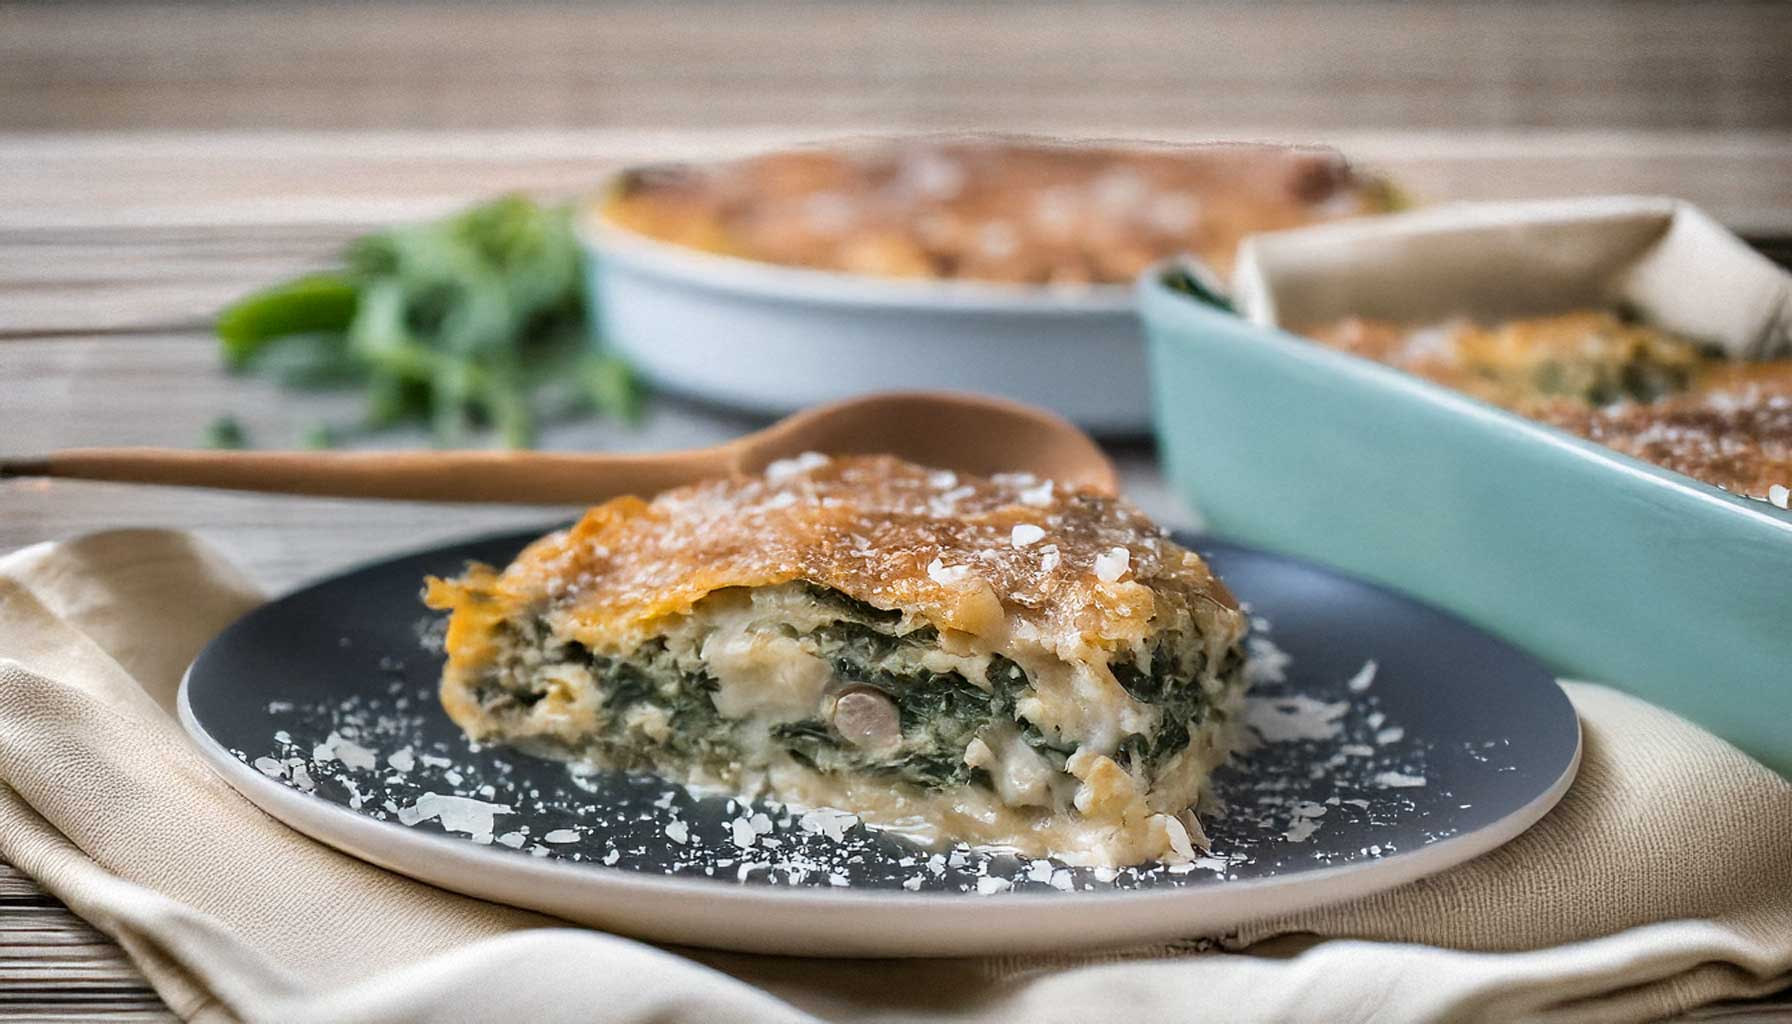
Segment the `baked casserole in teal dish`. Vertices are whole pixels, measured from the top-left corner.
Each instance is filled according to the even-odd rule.
[[[1610,683],[1683,714],[1792,776],[1792,511],[1673,472],[1386,365],[1325,347],[1186,291],[1177,269],[1146,274],[1139,284],[1163,463],[1175,486],[1218,535],[1332,564],[1453,610],[1540,655],[1565,676]],[[1740,267],[1759,287],[1738,291],[1731,274],[1707,289],[1694,280],[1686,291],[1726,293],[1718,319],[1755,309],[1748,345],[1784,344],[1785,273],[1745,265],[1672,201],[1617,200],[1590,204],[1504,204],[1508,210],[1432,211],[1369,222],[1288,244],[1336,249],[1338,275],[1302,266],[1295,291],[1241,289],[1245,313],[1270,321],[1279,299],[1285,323],[1304,323],[1314,314],[1387,316],[1405,302],[1415,317],[1475,311],[1478,300],[1534,305],[1525,274],[1580,272],[1585,280],[1553,300],[1613,299],[1658,286],[1660,254],[1718,273]],[[1426,238],[1466,224],[1485,274],[1419,268],[1414,274],[1418,298],[1400,295],[1399,260],[1438,261]],[[1560,257],[1547,267],[1509,261],[1536,243]],[[1670,299],[1660,304],[1662,321],[1698,321]]]

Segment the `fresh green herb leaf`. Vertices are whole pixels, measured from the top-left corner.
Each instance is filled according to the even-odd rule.
[[[303,447],[314,450],[325,450],[337,447],[341,444],[341,435],[338,429],[327,423],[318,422],[307,427],[301,439]]]
[[[254,369],[285,387],[297,390],[312,390],[345,387],[356,383],[362,378],[362,368],[348,353],[345,334],[297,333],[269,339],[253,359]]]
[[[358,289],[354,283],[340,274],[313,274],[252,294],[224,309],[217,318],[216,327],[227,365],[234,369],[246,368],[271,340],[297,335],[342,335],[355,317]]]
[[[217,449],[242,449],[249,446],[247,432],[238,420],[228,414],[216,418],[207,426],[205,434],[205,447]]]
[[[587,358],[581,365],[581,376],[586,399],[592,409],[608,412],[624,422],[632,424],[640,422],[646,392],[638,377],[627,363],[615,356],[598,355]]]

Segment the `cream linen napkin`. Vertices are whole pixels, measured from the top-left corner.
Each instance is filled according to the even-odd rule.
[[[1222,940],[1229,953],[1195,942],[1086,957],[926,961],[822,961],[665,950],[440,891],[356,861],[288,830],[235,794],[190,749],[169,711],[180,673],[204,640],[261,598],[242,576],[186,534],[123,530],[22,550],[0,560],[0,853],[121,944],[177,1013],[191,1020],[358,1021],[526,1019],[545,1021],[756,1021],[1421,1020],[1644,1020],[1715,1000],[1766,994],[1792,983],[1792,786],[1712,736],[1662,711],[1601,687],[1569,684],[1587,735],[1582,774],[1560,807],[1517,841],[1460,869],[1376,897],[1257,925]]]

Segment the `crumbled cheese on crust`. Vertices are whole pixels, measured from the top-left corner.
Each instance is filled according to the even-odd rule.
[[[1097,578],[1104,582],[1110,583],[1118,581],[1128,570],[1130,562],[1130,553],[1125,547],[1115,547],[1096,557],[1094,564],[1094,570]]]

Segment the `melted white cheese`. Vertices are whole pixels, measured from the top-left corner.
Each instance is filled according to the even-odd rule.
[[[790,626],[805,632],[832,620],[813,599],[794,586],[751,591],[722,591],[708,597],[697,611],[667,633],[668,650],[686,664],[701,663],[719,684],[712,699],[719,713],[728,718],[784,722],[815,716],[832,675],[830,667],[812,649],[786,632]]]
[[[1052,780],[1061,774],[1022,739],[1019,729],[1009,723],[989,728],[967,748],[965,760],[970,766],[982,768],[989,774],[998,796],[1010,807],[1049,807],[1054,806]]]
[[[718,712],[725,717],[742,719],[761,715],[771,721],[789,721],[815,716],[826,687],[833,677],[830,667],[793,638],[749,630],[744,623],[730,622],[710,635],[702,644],[701,656],[719,685],[712,698]]]

